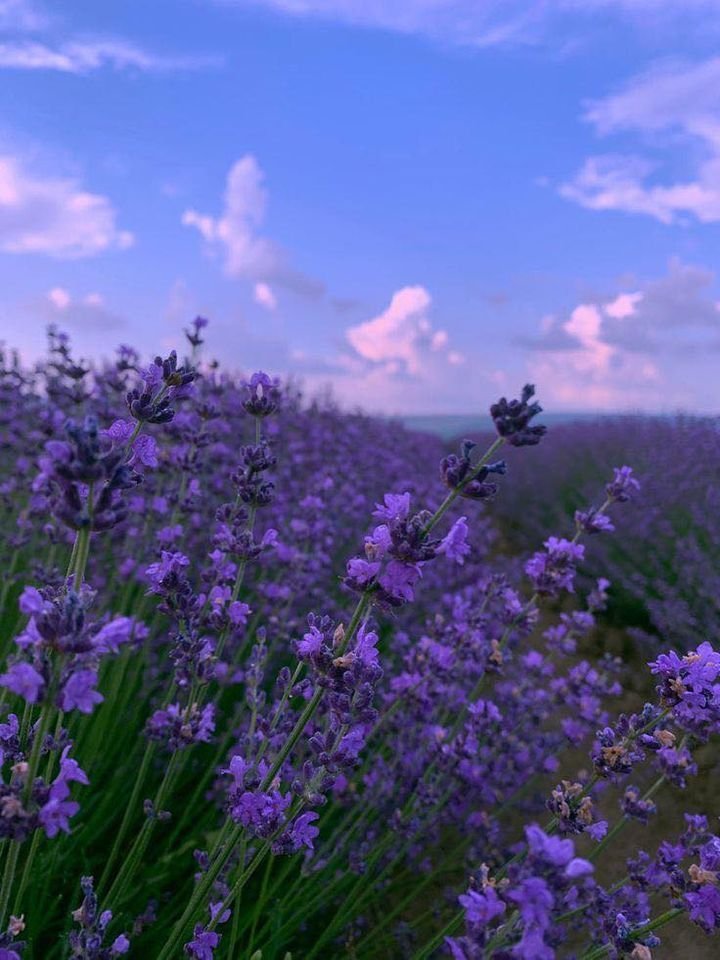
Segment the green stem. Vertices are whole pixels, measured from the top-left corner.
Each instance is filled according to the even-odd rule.
[[[242,832],[242,827],[234,825],[228,818],[212,851],[210,866],[195,887],[187,905],[182,915],[173,928],[164,946],[156,960],[169,960],[173,957],[186,929],[207,897],[217,877],[227,862]]]
[[[136,870],[141,863],[157,821],[156,817],[146,819],[119,873],[109,891],[106,898],[109,903],[122,904],[123,897],[134,876]],[[175,773],[179,763],[180,751],[174,751],[168,763],[164,775],[153,802],[154,812],[159,813],[168,795],[171,791]]]
[[[125,806],[125,812],[104,870],[97,887],[98,895],[101,895],[113,871],[117,857],[124,845],[127,833],[133,820],[137,814],[140,797],[157,745],[153,742],[148,741],[143,756],[135,781],[131,795]]]
[[[14,916],[19,916],[22,911],[22,902],[31,874],[32,865],[43,836],[42,830],[38,827],[33,834],[31,845],[24,865],[23,870],[15,897],[12,912]]]
[[[228,951],[228,956],[231,958],[235,956],[235,950],[240,928],[240,909],[242,898],[242,891],[239,891],[234,900],[232,911],[232,920],[230,937]],[[247,844],[247,840],[243,839],[240,848],[239,862],[242,866],[246,860]]]
[[[270,875],[272,871],[273,862],[272,858],[268,858],[264,873],[259,896],[255,906],[254,914],[248,942],[248,954],[252,955],[254,941],[257,927],[262,910],[264,906]],[[234,956],[232,946],[229,955],[231,958]]]
[[[13,840],[10,844],[7,855],[0,891],[0,929],[5,929],[5,921],[9,902],[14,880],[21,845],[19,841]]]

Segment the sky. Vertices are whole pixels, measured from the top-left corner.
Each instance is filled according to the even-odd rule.
[[[108,356],[119,343],[131,343],[149,357],[184,343],[182,330],[196,314],[209,317],[205,354],[237,370],[263,369],[299,379],[311,393],[330,388],[343,405],[389,414],[482,413],[494,398],[532,380],[547,411],[718,411],[720,401],[720,0],[151,0],[65,0],[61,3],[0,0],[0,338],[32,361],[41,355],[49,322],[67,331],[84,357]]]

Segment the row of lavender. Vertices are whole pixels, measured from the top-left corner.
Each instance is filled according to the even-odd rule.
[[[532,461],[518,458],[512,461],[514,494],[525,503],[521,514],[510,498],[498,501],[496,515],[515,549],[529,549],[549,526],[563,529],[567,516],[595,490],[609,463],[630,459],[643,487],[641,507],[624,515],[622,537],[606,538],[588,559],[587,571],[610,578],[615,585],[613,606],[622,622],[634,624],[641,649],[657,650],[668,637],[677,648],[691,649],[700,635],[717,642],[720,638],[720,431],[716,418],[683,416],[667,417],[615,416],[557,426]]]
[[[125,955],[198,960],[349,957],[578,958],[651,957],[659,929],[675,918],[709,934],[720,924],[720,841],[707,819],[694,812],[652,853],[642,852],[642,832],[663,793],[692,784],[698,755],[720,730],[720,657],[700,635],[691,655],[661,654],[649,665],[658,685],[656,701],[611,721],[623,679],[621,663],[584,661],[577,652],[607,603],[609,582],[601,578],[571,609],[567,601],[595,543],[613,534],[615,515],[632,516],[638,483],[629,467],[616,468],[596,506],[585,504],[571,518],[573,537],[552,536],[522,564],[493,561],[492,500],[513,494],[503,452],[537,463],[544,439],[532,388],[490,410],[498,433],[481,456],[471,442],[447,457],[434,439],[315,403],[260,373],[243,382],[200,360],[205,322],[198,318],[187,333],[191,357],[181,365],[174,354],[145,365],[133,350],[121,348],[115,362],[94,370],[73,359],[66,336],[53,332],[48,361],[31,371],[4,355],[0,371],[0,488],[5,566],[0,598],[2,652],[0,960],[72,957],[99,960]],[[635,851],[614,876],[619,844]]]

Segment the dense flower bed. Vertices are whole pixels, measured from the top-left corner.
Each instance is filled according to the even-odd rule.
[[[641,417],[626,416],[570,423],[555,428],[534,459],[512,458],[513,493],[524,502],[522,511],[516,509],[516,501],[509,497],[498,501],[496,514],[515,549],[531,549],[538,539],[567,526],[566,517],[583,504],[600,483],[609,462],[631,461],[643,488],[641,505],[623,515],[622,537],[605,538],[588,559],[587,572],[609,577],[614,582],[613,603],[624,623],[631,622],[646,635],[645,649],[659,649],[669,637],[675,646],[691,649],[700,636],[720,643],[720,435],[717,419],[694,417]]]
[[[469,441],[449,455],[434,438],[312,402],[261,372],[240,380],[201,360],[204,323],[199,317],[186,333],[191,357],[145,360],[123,347],[114,362],[94,370],[73,358],[67,336],[53,331],[48,361],[31,371],[4,355],[0,372],[0,483],[5,567],[0,602],[2,646],[0,960],[39,958],[287,958],[553,958],[650,957],[662,926],[681,914],[709,934],[720,924],[720,842],[712,821],[693,813],[655,850],[644,852],[636,827],[650,822],[665,791],[686,788],[698,771],[694,753],[720,729],[720,656],[700,634],[691,653],[662,652],[649,664],[657,697],[635,713],[616,715],[623,665],[609,658],[589,663],[577,651],[608,601],[607,578],[576,594],[577,577],[602,539],[621,536],[643,501],[633,469],[610,464],[594,500],[573,505],[569,534],[550,531],[521,564],[494,558],[493,501],[514,494],[504,455],[538,466],[545,441],[532,386],[490,408],[496,431],[484,453]],[[618,842],[630,853],[623,871],[607,881],[597,861]]]

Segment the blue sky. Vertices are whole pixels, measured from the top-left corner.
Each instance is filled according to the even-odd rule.
[[[46,4],[0,0],[0,338],[36,358],[51,320],[68,330],[83,355],[108,354],[117,343],[131,342],[150,354],[178,344],[180,328],[199,312],[211,318],[206,351],[232,366],[294,374],[314,391],[329,383],[344,404],[385,412],[470,412],[533,378],[548,409],[717,410],[720,400],[720,293],[716,276],[720,228],[720,5],[718,0],[556,0],[552,3],[479,0],[91,0]]]

